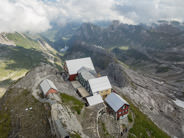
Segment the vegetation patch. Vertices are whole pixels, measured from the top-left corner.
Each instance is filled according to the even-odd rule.
[[[129,49],[129,47],[127,46],[121,46],[118,48],[125,51]]]
[[[43,53],[40,48],[40,44],[38,42],[31,39],[18,33],[10,33],[8,34],[7,35],[8,39],[13,41],[16,43],[16,47],[10,46],[1,46],[0,53],[1,57],[0,64],[0,87],[4,88],[6,89],[11,83],[12,85],[13,80],[15,80],[22,76],[29,70],[38,65],[42,62],[48,63],[47,59],[44,57]]]
[[[175,81],[179,83],[180,82],[184,82],[184,80],[177,80]]]
[[[129,112],[128,117],[128,121],[131,123],[133,121],[132,114],[133,113]]]
[[[100,119],[98,123],[99,127],[99,132],[101,137],[106,138],[111,138],[112,137],[109,133],[106,127],[104,122],[101,120]]]
[[[180,56],[175,54],[174,55],[168,54],[170,55],[166,58],[165,59],[169,61],[176,62],[182,62],[183,61],[183,57]]]
[[[22,89],[18,89],[14,88],[15,89],[9,89],[3,97],[2,97],[0,105],[0,138],[6,138],[10,136],[13,137],[16,135],[11,132],[16,132],[17,137],[18,136],[27,137],[32,137],[36,138],[37,137],[41,138],[42,137],[46,137],[51,138],[50,126],[48,121],[48,117],[50,117],[50,110],[49,110],[45,108],[49,106],[41,103],[33,97],[30,91]]]
[[[81,138],[80,134],[76,132],[72,133],[70,135],[71,138]]]
[[[135,136],[139,138],[151,138],[149,137],[154,138],[169,138],[169,136],[159,128],[144,114],[135,106],[125,97],[122,97],[127,100],[127,101],[130,105],[130,109],[134,114],[135,115],[133,127],[129,130],[129,133],[128,138],[134,138]]]
[[[25,36],[25,37],[22,35],[18,33],[11,33],[7,34],[8,39],[14,41],[18,47],[19,46],[26,48],[32,48],[39,49],[40,48],[39,44],[35,41]]]
[[[40,51],[38,51],[34,49],[26,49],[22,47],[17,46],[15,47],[10,47],[6,46],[8,47],[1,47],[0,51],[0,55],[2,54],[2,60],[0,60],[0,64],[3,66],[0,66],[0,83],[1,87],[6,88],[11,84],[12,84],[13,80],[15,80],[22,76],[23,75],[29,70],[36,66],[42,62],[47,62],[47,61]],[[3,53],[7,53],[3,55],[2,53]]]
[[[109,135],[109,134],[105,126],[105,123],[101,122],[103,123],[101,123],[103,131],[105,135]]]
[[[0,81],[2,81],[4,82],[0,82],[1,87],[4,88],[6,88],[12,83],[4,80],[15,80],[22,76],[28,71],[36,66],[38,66],[41,62],[45,63],[49,63],[49,59],[44,56],[45,54],[43,51],[43,49],[40,44],[37,40],[34,40],[27,36],[23,34],[17,33],[10,33],[6,34],[7,38],[12,41],[15,42],[16,46],[15,47],[11,46],[1,46],[0,53]],[[52,48],[48,48],[48,50],[47,52],[53,55],[55,64],[56,64],[56,67],[61,70],[61,62],[60,58],[61,58],[60,54]]]
[[[168,67],[158,67],[156,71],[156,73],[164,73],[169,71],[171,69]]]
[[[150,59],[144,54],[135,49],[131,49],[123,50],[120,48],[114,48],[112,51],[116,56],[119,60],[124,62],[130,59],[134,60],[136,64],[139,60],[140,61],[144,60],[145,61],[149,61]]]
[[[1,112],[0,110],[0,138],[7,138],[11,129],[11,121],[10,114],[7,112]]]
[[[63,93],[61,94],[61,98],[63,102],[63,103],[69,105],[71,109],[79,114],[80,114],[82,109],[84,105],[83,102],[82,102],[74,97]]]

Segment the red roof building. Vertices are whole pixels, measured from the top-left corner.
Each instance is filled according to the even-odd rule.
[[[69,76],[69,80],[71,81],[75,80],[79,70],[83,67],[88,68],[91,70],[95,70],[94,66],[93,65],[92,61],[90,57],[86,57],[88,58],[83,58],[70,60],[66,60],[64,66],[65,72],[67,72]]]

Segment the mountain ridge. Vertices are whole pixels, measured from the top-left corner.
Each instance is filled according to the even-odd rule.
[[[42,62],[59,65],[61,64],[61,60],[58,56],[58,52],[54,49],[45,41],[43,39],[35,40],[32,39],[25,34],[20,33],[16,32],[17,33],[1,33],[0,37],[4,39],[2,40],[1,38],[0,45],[1,49],[0,50],[0,58],[1,56],[0,62],[2,66],[0,68],[0,77],[1,75],[0,82],[0,91],[1,89],[0,95],[2,95],[10,84],[19,78],[25,75],[25,73],[31,69],[32,68],[38,65]]]

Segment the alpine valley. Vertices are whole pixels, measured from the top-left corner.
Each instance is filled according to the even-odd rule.
[[[121,136],[131,138],[136,137],[141,138],[143,137],[148,138],[152,137],[159,138],[171,137],[184,138],[184,23],[176,21],[168,21],[162,20],[150,25],[142,24],[134,25],[124,24],[116,20],[111,22],[97,22],[89,23],[71,22],[61,26],[53,23],[52,28],[45,32],[34,34],[29,32],[23,33],[18,32],[10,33],[5,32],[0,34],[0,126],[0,138],[13,137],[37,137],[41,138],[58,136],[53,133],[53,127],[49,122],[53,121],[51,109],[60,108],[59,106],[55,107],[49,107],[50,100],[43,104],[33,96],[37,88],[36,84],[42,79],[49,76],[49,79],[55,82],[57,88],[66,95],[61,95],[61,99],[65,97],[65,102],[61,102],[63,114],[61,112],[62,119],[67,120],[63,124],[64,128],[75,138],[84,137],[100,137],[105,137],[109,138],[114,137],[122,137],[116,134],[117,132],[111,128],[111,125],[115,127],[117,122],[112,123],[102,118],[98,123],[95,118],[91,117],[91,121],[88,116],[96,115],[97,109],[92,113],[92,109],[81,105],[81,99],[74,94],[75,92],[70,82],[64,80],[60,74],[64,71],[63,66],[65,60],[87,57],[91,57],[94,64],[95,68],[99,75],[108,75],[113,88],[115,90],[130,103],[130,116],[128,117],[130,122],[130,128],[126,135]],[[34,108],[29,112],[24,110],[29,107]],[[70,124],[70,120],[76,123],[77,124]],[[80,114],[75,110],[80,108]],[[98,133],[95,126],[98,126]],[[69,112],[70,116],[65,115]]]

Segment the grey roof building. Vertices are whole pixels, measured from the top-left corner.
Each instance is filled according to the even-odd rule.
[[[109,94],[105,100],[105,101],[116,113],[124,104],[129,105],[127,101],[126,101],[117,94],[112,92],[113,93]]]
[[[89,84],[88,80],[95,78],[96,78],[97,74],[95,70],[91,70],[90,68],[83,67],[79,69],[78,74],[78,80],[81,84],[81,85],[87,89],[88,92],[90,88],[89,89]]]
[[[78,74],[82,74],[81,75],[83,78],[84,79],[87,81],[88,80],[96,77],[97,75],[97,74],[95,70],[91,70],[90,68],[83,67],[79,69]]]

